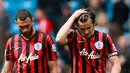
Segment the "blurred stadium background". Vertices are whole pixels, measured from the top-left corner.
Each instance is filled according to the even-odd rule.
[[[15,22],[15,18],[16,12],[20,9],[24,8],[29,10],[32,14],[35,20],[34,27],[36,29],[49,34],[53,37],[54,40],[56,34],[61,26],[64,24],[69,17],[76,9],[88,7],[89,6],[94,9],[97,14],[97,16],[96,20],[98,25],[94,28],[98,30],[107,33],[109,33],[113,40],[113,41],[115,44],[119,53],[119,57],[122,65],[122,72],[120,73],[130,73],[130,29],[130,0],[0,0],[0,71],[2,70],[4,62],[4,50],[5,44],[8,38],[13,35],[18,33],[19,31],[17,27]],[[59,69],[58,69],[60,73],[70,73],[70,61],[68,47],[66,46],[61,46],[57,45],[58,49],[58,53],[59,60],[58,58]],[[108,65],[107,68],[108,69],[107,73],[110,71],[111,67],[108,60],[107,65]]]

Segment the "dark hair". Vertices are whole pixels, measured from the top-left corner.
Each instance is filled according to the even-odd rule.
[[[77,20],[77,21],[84,22],[86,22],[90,17],[92,20],[93,25],[95,23],[95,19],[96,15],[94,11],[90,8],[89,7],[84,9],[88,12],[86,13],[81,14]]]
[[[28,16],[31,20],[32,19],[32,15],[31,14],[28,10],[24,9],[19,10],[16,14],[16,20],[19,19],[22,21],[24,21]]]

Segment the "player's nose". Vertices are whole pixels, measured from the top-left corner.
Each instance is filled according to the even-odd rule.
[[[88,30],[85,30],[85,34],[88,34]]]

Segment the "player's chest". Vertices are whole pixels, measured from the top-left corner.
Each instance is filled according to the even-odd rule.
[[[83,57],[85,57],[87,59],[101,59],[102,55],[103,57],[103,52],[105,48],[105,44],[101,41],[103,40],[99,40],[95,41],[94,39],[89,40],[83,39],[77,39],[75,43],[74,41],[75,46],[76,44],[75,49],[77,50],[73,50],[71,51],[78,52],[78,56]]]
[[[25,61],[28,62],[26,61],[36,60],[41,58],[41,55],[42,57],[45,52],[45,48],[42,42],[41,41],[33,42],[22,41],[20,42],[15,42],[13,45],[12,43],[13,53],[15,60],[17,60],[19,62]]]

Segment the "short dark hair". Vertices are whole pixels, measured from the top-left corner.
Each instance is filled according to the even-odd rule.
[[[79,16],[78,21],[82,22],[86,22],[88,19],[89,18],[93,19],[92,20],[93,25],[95,23],[95,19],[96,15],[94,11],[89,7],[84,9],[88,12],[86,13],[84,13]]]
[[[28,16],[31,20],[32,19],[32,15],[31,14],[28,10],[24,9],[19,10],[16,14],[16,20],[19,19],[22,21],[24,21]]]

